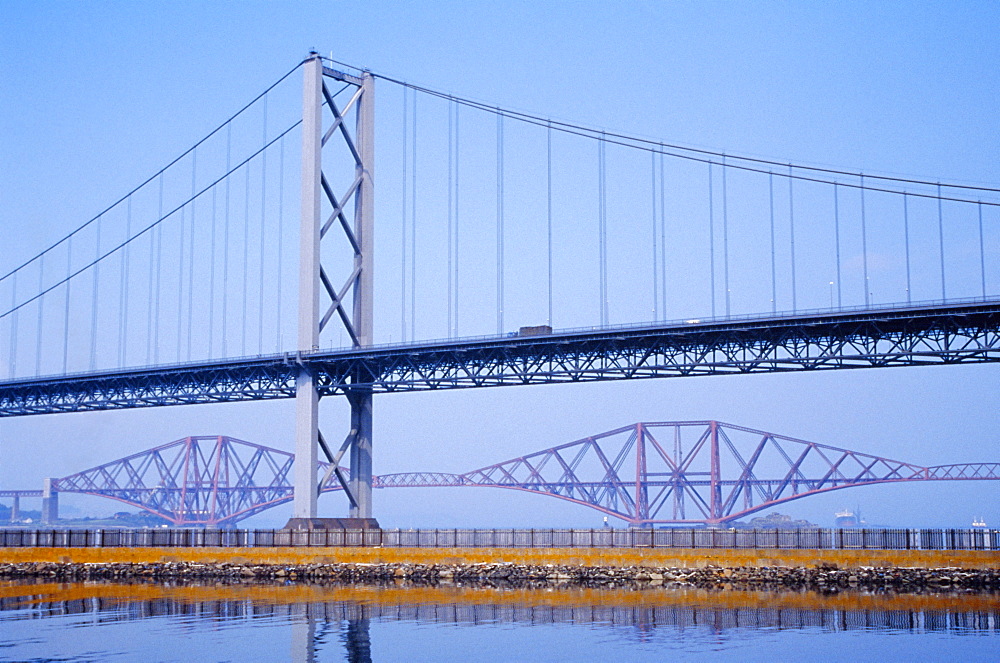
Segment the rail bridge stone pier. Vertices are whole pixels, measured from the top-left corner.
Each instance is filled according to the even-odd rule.
[[[43,524],[54,524],[59,520],[58,509],[58,491],[55,486],[57,479],[47,477],[44,481],[42,495],[42,520]]]

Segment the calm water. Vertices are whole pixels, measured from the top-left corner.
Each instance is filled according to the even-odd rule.
[[[0,661],[579,661],[708,660],[724,655],[732,660],[787,661],[929,660],[1000,661],[1000,597],[977,595],[918,595],[785,593],[652,589],[636,590],[547,589],[541,590],[293,585],[187,585],[87,583],[0,583]]]

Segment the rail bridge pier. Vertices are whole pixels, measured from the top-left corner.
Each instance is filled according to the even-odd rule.
[[[58,507],[59,493],[56,487],[57,479],[49,477],[44,480],[42,495],[42,520],[43,524],[50,525],[55,524],[59,519]]]

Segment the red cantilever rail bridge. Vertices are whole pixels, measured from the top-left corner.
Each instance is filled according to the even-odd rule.
[[[558,498],[592,508],[636,526],[655,524],[727,523],[764,509],[805,496],[861,485],[932,480],[1000,480],[1000,462],[923,466],[715,421],[638,423],[460,474],[433,472],[415,472],[374,476],[374,488],[417,487],[487,487],[512,489]],[[287,452],[223,436],[183,438],[52,482],[54,490],[110,497],[160,516],[177,525],[231,526],[245,518],[292,499],[291,467],[295,456]],[[330,476],[322,491],[341,490],[339,480]],[[322,462],[316,471],[324,476],[332,475]]]

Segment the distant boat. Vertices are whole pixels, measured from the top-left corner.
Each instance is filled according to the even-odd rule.
[[[848,509],[844,509],[835,513],[835,526],[839,528],[857,528],[861,523],[859,516],[854,512]]]
[[[973,520],[971,527],[975,528],[987,528],[986,524],[982,518],[977,518]]]

